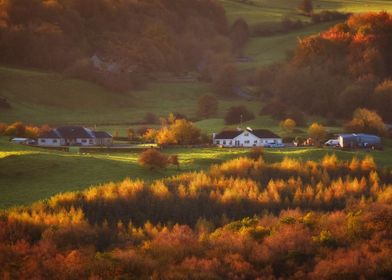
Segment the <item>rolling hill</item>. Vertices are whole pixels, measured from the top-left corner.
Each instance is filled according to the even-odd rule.
[[[249,25],[253,25],[265,22],[279,22],[284,15],[295,19],[307,20],[307,18],[298,14],[298,7],[301,0],[276,0],[272,1],[268,0],[250,0],[246,1],[234,0],[221,0],[226,12],[229,22],[234,22],[236,19],[241,18],[245,19]],[[385,0],[378,0],[374,1],[364,0],[314,0],[313,5],[316,12],[323,10],[336,10],[342,12],[350,12],[354,13],[367,12],[392,11],[392,5],[391,1]]]

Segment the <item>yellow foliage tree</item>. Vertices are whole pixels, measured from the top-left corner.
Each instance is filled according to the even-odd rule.
[[[314,124],[311,124],[308,130],[308,136],[314,141],[315,145],[320,146],[321,142],[325,139],[327,132],[324,126],[320,124],[316,123],[312,123]]]
[[[289,132],[292,132],[295,127],[296,127],[296,123],[293,119],[289,118],[288,118],[284,120],[280,123],[280,126],[284,129]]]
[[[167,145],[176,144],[177,142],[175,136],[175,135],[171,130],[170,128],[165,126],[160,129],[156,135],[156,143],[160,145]]]

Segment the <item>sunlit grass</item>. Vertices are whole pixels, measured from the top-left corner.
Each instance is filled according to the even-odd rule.
[[[11,156],[21,156],[29,154],[37,154],[36,152],[28,151],[16,151],[4,152],[0,151],[0,159],[5,158]]]
[[[236,19],[241,18],[245,19],[250,25],[253,25],[265,22],[277,22],[281,21],[282,17],[287,16],[296,19],[300,19],[307,22],[309,19],[299,14],[298,7],[301,0],[253,0],[247,3],[236,0],[221,0],[226,12],[229,22],[234,22]],[[323,10],[335,10],[343,12],[348,12],[357,13],[373,11],[373,12],[386,11],[392,11],[392,2],[388,0],[318,0],[313,0],[313,5],[316,12]]]

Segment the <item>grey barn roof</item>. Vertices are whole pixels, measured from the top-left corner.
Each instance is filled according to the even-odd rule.
[[[266,129],[256,129],[249,132],[260,138],[279,138],[281,137],[277,135],[271,131]]]
[[[243,131],[233,130],[226,130],[228,131],[223,131],[219,133],[215,136],[215,139],[232,139],[238,136],[243,133]]]
[[[63,138],[67,139],[84,138],[90,139],[95,138],[113,138],[110,134],[106,132],[100,131],[95,132],[89,129],[79,126],[64,126],[57,128],[50,131],[39,137],[42,138]]]
[[[97,138],[112,138],[112,135],[107,132],[103,131],[93,131],[94,136]]]

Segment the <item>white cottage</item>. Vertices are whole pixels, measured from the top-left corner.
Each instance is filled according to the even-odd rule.
[[[107,146],[112,144],[112,137],[109,133],[105,132],[98,132],[90,130],[90,129],[78,126],[64,126],[52,130],[43,135],[38,138],[38,146],[47,146],[51,147],[62,146],[70,146],[74,145],[83,146],[104,145]]]
[[[223,131],[217,134],[213,134],[213,143],[220,146],[227,147],[262,147],[280,144],[283,142],[282,138],[277,135],[269,130],[261,129],[253,130],[249,128],[245,130],[237,130]]]

